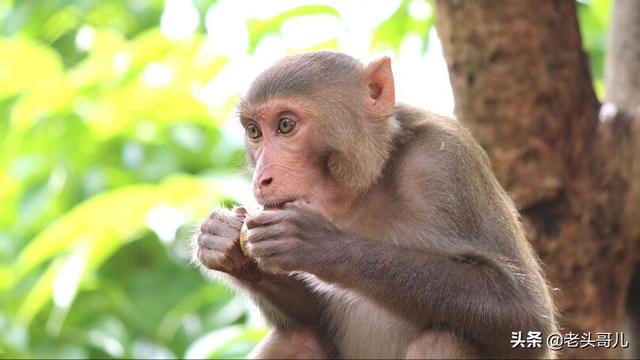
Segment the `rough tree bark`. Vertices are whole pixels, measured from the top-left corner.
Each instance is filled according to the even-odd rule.
[[[604,109],[608,108],[606,117],[618,117],[618,123],[629,122],[637,127],[640,117],[640,1],[634,0],[616,0],[613,5],[612,24],[609,35],[605,73],[606,102]],[[636,265],[627,296],[627,310],[628,314],[625,330],[635,335],[629,351],[625,354],[628,358],[640,358],[640,265]],[[639,140],[636,137],[636,148],[635,157],[640,156],[637,144]],[[635,174],[636,184],[640,181],[637,170]]]
[[[559,309],[561,332],[613,332],[622,331],[628,292],[634,267],[640,262],[640,121],[631,111],[600,115],[600,106],[593,89],[586,56],[582,49],[575,1],[558,0],[532,1],[468,1],[438,0],[436,7],[438,33],[441,38],[455,97],[457,117],[469,127],[491,158],[495,172],[520,209],[528,235],[543,261]],[[560,357],[620,357],[620,349],[565,349]]]
[[[640,105],[640,3],[636,0],[618,0],[614,2],[612,15],[613,19],[609,39],[609,45],[607,53],[605,76],[605,85],[607,89],[606,101],[614,104],[620,108],[628,111]]]

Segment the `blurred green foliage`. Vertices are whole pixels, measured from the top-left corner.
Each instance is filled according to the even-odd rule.
[[[242,175],[243,158],[240,141],[225,130],[224,121],[231,116],[237,94],[231,94],[214,106],[204,104],[195,92],[217,76],[231,60],[227,55],[207,51],[207,35],[203,20],[216,1],[194,0],[200,22],[193,35],[180,40],[171,40],[159,29],[166,3],[161,0],[115,1],[82,0],[78,1],[0,0],[0,207],[0,357],[136,357],[243,357],[267,331],[246,300],[218,283],[207,281],[189,262],[188,239],[198,219],[220,204],[233,204],[242,193],[250,193],[246,175]],[[398,50],[405,36],[418,35],[426,39],[434,21],[430,3],[420,4],[429,11],[419,19],[410,14],[411,1],[402,0],[372,34],[371,49]],[[595,0],[579,7],[581,27],[592,61],[596,84],[601,83],[609,0]],[[339,9],[322,3],[288,8],[268,19],[246,18],[248,53],[252,53],[264,37],[280,33],[283,23],[294,17],[322,14],[342,19]],[[316,47],[337,46],[335,39]]]
[[[583,42],[583,46],[589,55],[590,66],[594,87],[599,99],[604,99],[604,82],[603,77],[606,46],[611,10],[611,0],[590,0],[586,1],[578,1],[578,13],[580,29]]]

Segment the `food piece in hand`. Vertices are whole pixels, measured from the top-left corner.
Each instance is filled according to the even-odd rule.
[[[248,228],[247,227],[246,222],[244,222],[241,228],[239,239],[240,247],[242,252],[245,256],[249,256],[248,251],[246,247],[248,242],[247,237]]]
[[[246,256],[250,256],[249,255],[247,248],[248,239],[247,238],[248,229],[246,225],[246,215],[245,218],[245,223],[244,221],[240,231],[239,242],[242,253]],[[252,215],[258,214],[260,212],[265,210],[262,206],[252,207],[247,206],[245,209],[247,216]]]

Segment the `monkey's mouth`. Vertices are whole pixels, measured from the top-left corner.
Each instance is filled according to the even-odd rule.
[[[283,209],[284,205],[287,203],[292,202],[296,200],[295,198],[290,198],[290,199],[270,201],[266,201],[261,204],[263,206],[264,210],[279,210]]]

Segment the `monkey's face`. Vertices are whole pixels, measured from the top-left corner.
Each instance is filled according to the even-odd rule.
[[[286,202],[294,200],[306,201],[328,218],[337,217],[360,194],[368,190],[379,176],[392,146],[388,119],[392,114],[395,104],[394,84],[389,59],[383,58],[364,67],[352,58],[330,53],[318,53],[317,56],[296,56],[284,59],[259,75],[239,105],[240,117],[246,132],[246,142],[250,164],[255,168],[253,183],[255,196],[260,203],[268,208],[281,206]]]
[[[320,142],[321,134],[314,119],[314,114],[299,101],[276,99],[257,106],[249,112],[245,112],[241,117],[242,124],[245,129],[247,151],[250,163],[254,166],[253,181],[254,194],[259,203],[268,208],[280,208],[284,203],[295,200],[303,200],[318,206],[318,194],[326,194],[327,189],[322,187],[329,180],[323,166]]]

